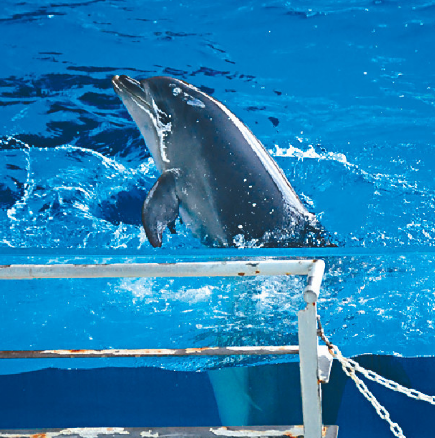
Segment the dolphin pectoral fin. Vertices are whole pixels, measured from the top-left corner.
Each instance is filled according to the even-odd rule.
[[[167,227],[169,230],[171,234],[177,234],[176,226],[176,222],[175,220],[168,223]]]
[[[176,172],[169,170],[162,173],[152,188],[144,202],[142,210],[142,222],[148,239],[153,247],[162,247],[162,236],[165,229],[168,225],[173,224],[179,213],[179,201],[176,192]]]

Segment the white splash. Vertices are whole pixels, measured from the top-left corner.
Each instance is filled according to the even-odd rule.
[[[166,154],[166,147],[164,143],[165,136],[172,130],[172,126],[171,122],[163,123],[158,115],[167,116],[167,114],[160,110],[157,106],[154,100],[152,100],[152,107],[154,111],[154,114],[144,105],[140,102],[140,100],[135,98],[134,95],[131,95],[131,99],[145,112],[147,113],[151,120],[156,130],[157,134],[159,138],[159,147],[162,161],[169,163],[170,161]]]
[[[302,160],[306,158],[311,159],[326,160],[330,160],[340,162],[345,164],[350,165],[345,154],[333,152],[328,152],[324,154],[320,154],[315,151],[314,147],[310,144],[307,150],[303,150],[296,147],[291,144],[286,148],[282,148],[278,145],[275,145],[275,150],[271,151],[273,156],[284,157],[294,157]]]
[[[165,138],[172,130],[172,126],[171,122],[163,123],[160,116],[168,117],[168,115],[158,108],[154,100],[152,100],[152,105],[156,115],[155,122],[157,133],[159,137],[160,143],[160,149],[162,161],[169,163],[170,161],[168,158],[166,153]]]

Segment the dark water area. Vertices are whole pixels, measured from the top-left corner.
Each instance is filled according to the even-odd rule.
[[[0,403],[0,429],[55,427],[170,427],[268,425],[289,425],[302,424],[302,409],[300,396],[299,369],[297,362],[284,364],[231,369],[238,371],[239,384],[234,386],[234,375],[230,368],[200,373],[161,370],[156,368],[108,368],[85,370],[72,370],[48,369],[16,375],[0,376],[3,397]],[[337,362],[334,362],[330,382],[322,387],[324,424],[339,425],[339,437],[386,437],[391,435],[388,425],[378,417],[374,409],[357,390],[353,382],[345,376]],[[356,358],[361,365],[405,386],[435,394],[435,383],[429,378],[435,364],[435,358],[408,359],[389,356],[377,356],[369,355]],[[368,387],[390,413],[392,421],[399,422],[405,436],[431,437],[433,406],[421,401],[413,400],[369,382]],[[230,409],[226,409],[217,400],[211,383],[212,379],[229,382],[225,392]],[[240,400],[249,401],[248,407]],[[246,386],[239,383],[244,380]]]

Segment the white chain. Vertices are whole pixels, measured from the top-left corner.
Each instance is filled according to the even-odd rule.
[[[339,349],[333,344],[333,348],[329,348],[330,353],[336,358],[338,359],[342,366],[343,370],[355,383],[358,389],[368,401],[372,404],[379,416],[383,419],[388,422],[390,429],[395,436],[399,438],[406,438],[402,430],[399,425],[391,420],[389,413],[377,400],[367,387],[363,381],[355,374],[357,369],[347,358],[343,357]],[[358,368],[362,368],[359,365]]]
[[[399,392],[403,393],[409,397],[418,400],[422,400],[435,405],[435,396],[429,396],[414,389],[407,388],[394,381],[385,378],[370,370],[364,368],[356,362],[351,359],[346,359],[355,369],[357,371],[361,372],[365,377],[382,385],[389,389]]]
[[[355,383],[358,389],[370,402],[374,407],[381,418],[387,421],[393,434],[399,438],[406,438],[400,426],[392,421],[388,412],[377,400],[373,394],[369,390],[365,384],[356,374],[357,371],[361,372],[365,377],[390,389],[404,394],[412,398],[425,401],[435,405],[435,397],[426,395],[416,390],[407,388],[393,381],[387,379],[370,370],[364,368],[355,361],[344,357],[338,347],[331,343],[325,335],[318,316],[319,331],[318,332],[319,336],[325,343],[328,347],[330,353],[334,357],[341,363],[343,370]]]

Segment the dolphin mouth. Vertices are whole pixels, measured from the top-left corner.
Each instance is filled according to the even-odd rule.
[[[116,92],[126,92],[130,94],[136,94],[139,92],[143,92],[143,89],[140,83],[134,79],[126,75],[115,75],[112,79],[112,83]]]
[[[147,98],[147,94],[141,83],[130,77],[126,75],[115,75],[112,79],[113,88],[118,95],[122,98],[128,97],[140,105],[145,105],[149,109],[151,109],[151,105]]]

